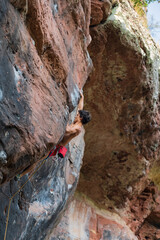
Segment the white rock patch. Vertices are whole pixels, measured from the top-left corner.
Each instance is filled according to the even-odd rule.
[[[3,98],[3,93],[1,89],[0,90],[0,102]]]

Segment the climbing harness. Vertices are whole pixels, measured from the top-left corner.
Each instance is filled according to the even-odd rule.
[[[4,238],[4,240],[6,240],[8,226],[9,218],[11,204],[12,200],[21,190],[32,177],[40,168],[45,162],[49,157],[54,156],[57,154],[58,149],[63,150],[62,153],[63,153],[62,156],[58,155],[61,157],[64,157],[66,153],[67,151],[68,150],[64,147],[57,145],[55,150],[53,149],[49,152],[50,153],[39,161],[43,161],[41,163],[34,172],[30,175],[25,183],[10,197],[4,193],[2,192],[6,197],[8,197],[9,200],[8,211],[7,210],[6,224]],[[65,154],[64,153],[65,151]]]

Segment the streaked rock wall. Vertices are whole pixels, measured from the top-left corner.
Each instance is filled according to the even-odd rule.
[[[137,14],[129,1],[89,0],[44,0],[40,1],[36,0],[1,0],[0,5],[0,110],[0,180],[2,185],[0,192],[1,209],[0,220],[0,240],[4,235],[9,197],[13,195],[28,178],[28,176],[23,177],[19,182],[14,182],[13,177],[27,167],[37,161],[52,147],[60,141],[63,136],[67,122],[73,120],[76,113],[76,108],[79,98],[79,89],[84,86],[85,108],[92,112],[92,122],[86,126],[85,141],[86,145],[79,185],[77,190],[78,194],[71,200],[77,185],[84,151],[84,132],[67,146],[68,152],[65,159],[48,159],[21,191],[17,193],[12,202],[7,235],[7,239],[35,240],[39,239],[54,240],[60,239],[81,240],[130,240],[159,239],[159,192],[151,178],[150,170],[155,162],[157,170],[159,165],[159,139],[160,135],[159,98],[159,50],[150,36],[148,31],[141,23]],[[93,70],[90,75],[93,62]],[[68,208],[64,215],[67,204]]]
[[[31,0],[27,1],[11,0],[2,0],[0,3],[0,35],[0,182],[2,185],[0,189],[0,200],[1,204],[0,223],[0,239],[4,238],[9,199],[27,180],[29,176],[24,176],[19,182],[15,182],[13,179],[16,174],[22,172],[24,169],[40,159],[53,147],[61,140],[64,134],[67,122],[73,120],[76,113],[76,109],[80,96],[79,91],[84,85],[92,68],[92,62],[87,51],[87,47],[91,39],[89,33],[90,11],[90,0],[85,1]],[[7,234],[7,240],[20,239],[43,239],[57,223],[61,216],[65,208],[67,202],[73,194],[77,185],[84,149],[84,142],[83,138],[84,132],[67,146],[68,152],[65,159],[49,158],[26,185],[15,196],[12,200]]]
[[[14,177],[14,175],[40,158],[63,137],[66,125],[69,118],[69,114],[77,105],[79,98],[79,88],[82,88],[88,77],[92,64],[87,49],[90,40],[89,31],[90,7],[90,1],[60,1],[41,1],[35,0],[31,1],[5,0],[0,1],[0,24],[1,28],[0,43],[0,79],[0,156],[1,178],[2,183]]]

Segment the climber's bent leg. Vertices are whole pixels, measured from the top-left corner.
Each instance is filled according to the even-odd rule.
[[[57,145],[55,150],[51,150],[48,156],[51,157],[51,156],[55,156],[57,153],[58,151],[58,156],[62,158],[64,158],[66,154],[67,150],[67,148],[65,148],[65,147],[61,145]]]
[[[20,174],[20,178],[29,173],[33,171],[38,163],[40,161],[37,162],[32,165],[28,167]]]
[[[66,154],[67,150],[67,148],[65,148],[65,147],[61,145],[57,145],[55,149],[52,149],[49,153],[47,157],[51,157],[52,155],[52,157],[56,155],[58,151],[58,156],[62,158],[64,158]],[[15,178],[15,180],[17,180],[24,176],[25,175],[29,173],[32,173],[36,166],[42,159],[40,159],[40,160],[36,162],[32,165],[26,168],[22,173],[17,175]]]

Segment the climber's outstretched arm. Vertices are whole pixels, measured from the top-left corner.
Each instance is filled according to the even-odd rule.
[[[81,96],[78,106],[78,110],[83,110],[84,104],[84,96],[81,90],[80,94]]]

